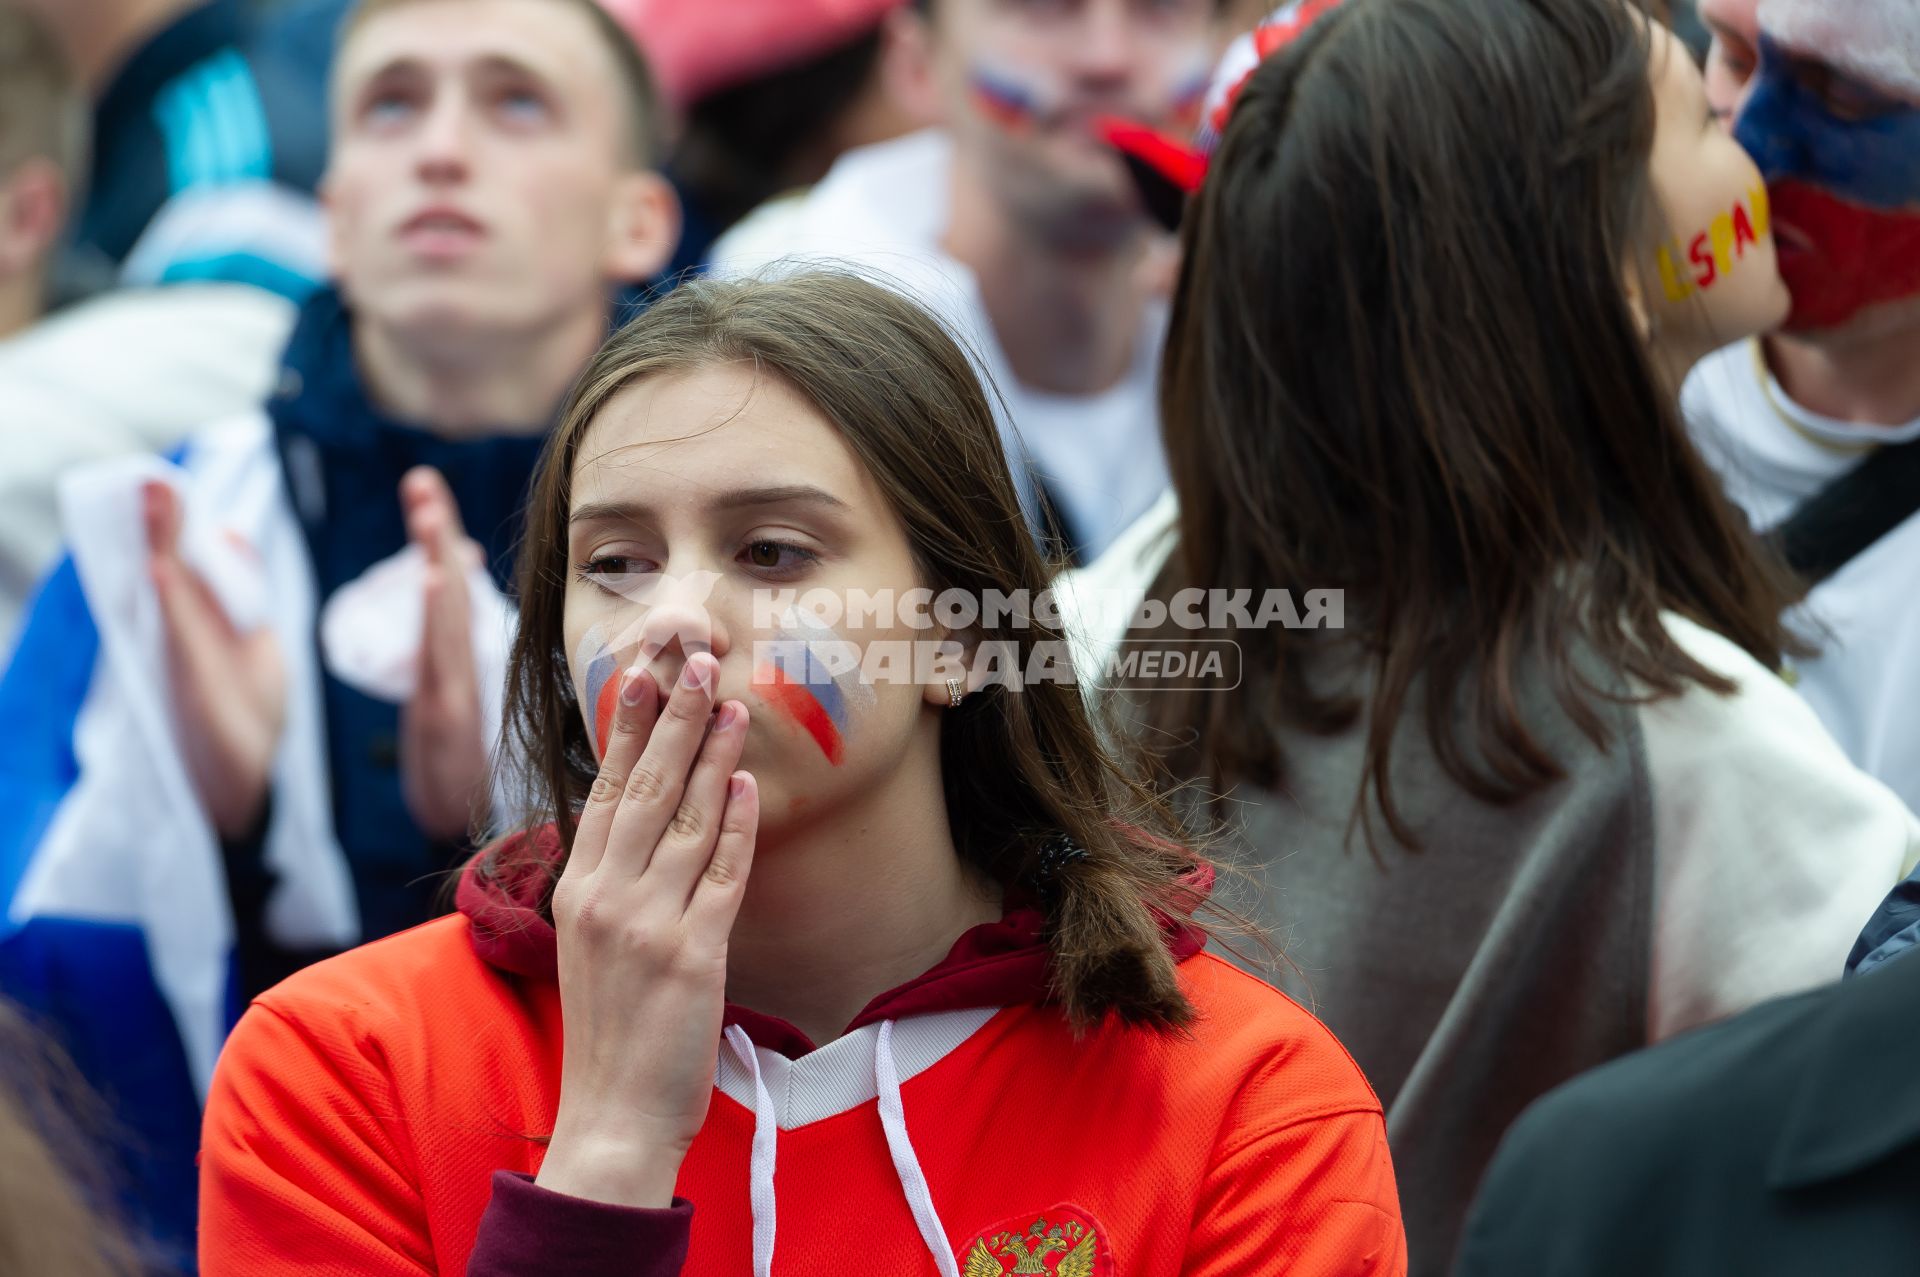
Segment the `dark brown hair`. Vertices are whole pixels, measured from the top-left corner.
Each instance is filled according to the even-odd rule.
[[[1622,282],[1624,265],[1658,223],[1647,173],[1655,120],[1647,20],[1621,0],[1347,0],[1250,76],[1187,223],[1162,387],[1163,430],[1181,508],[1178,545],[1154,589],[1260,587],[1345,590],[1346,637],[1370,670],[1366,766],[1354,813],[1367,824],[1370,795],[1402,844],[1418,846],[1390,795],[1389,745],[1414,693],[1437,757],[1457,783],[1486,801],[1514,801],[1563,775],[1519,714],[1515,673],[1538,661],[1569,716],[1600,747],[1607,743],[1597,698],[1624,694],[1610,680],[1635,680],[1652,697],[1734,686],[1686,654],[1660,622],[1668,609],[1721,633],[1771,669],[1785,646],[1779,615],[1794,591],[1698,458],[1636,325]],[[1275,724],[1331,733],[1359,720],[1362,700],[1309,685],[1307,660],[1329,635],[1276,628],[1238,633],[1247,669],[1244,694],[1161,695],[1148,710],[1183,774],[1277,784],[1284,770]],[[1598,658],[1608,689],[1579,667],[1585,651]]]
[[[624,100],[628,150],[626,157],[636,169],[657,166],[665,148],[666,119],[651,66],[638,44],[597,0],[548,0],[581,13],[613,59]],[[366,22],[376,16],[422,0],[358,0],[341,23],[337,44],[342,47]]]
[[[553,821],[566,848],[597,770],[569,669],[563,636],[571,486],[576,456],[597,415],[615,394],[642,379],[741,361],[795,389],[835,425],[874,479],[904,530],[927,588],[1041,594],[1049,574],[1023,518],[988,399],[962,349],[926,311],[887,288],[845,273],[809,272],[770,281],[685,283],[609,340],[587,368],[566,402],[533,484],[519,576],[521,610],[507,690],[509,746],[526,764],[536,807],[529,825]],[[1199,900],[1188,876],[1200,864],[1161,798],[1129,777],[1103,746],[1074,685],[1043,681],[1017,690],[991,685],[942,715],[941,754],[946,805],[957,851],[974,868],[1009,887],[1033,882],[1047,846],[1063,836],[1086,855],[1065,865],[1044,894],[1055,994],[1070,1018],[1083,1027],[1111,1012],[1132,1023],[1175,1027],[1191,1018],[1162,935],[1161,914],[1190,915]],[[1017,650],[1023,670],[1036,644],[1063,641],[1044,609],[1027,618],[983,616],[975,637]]]

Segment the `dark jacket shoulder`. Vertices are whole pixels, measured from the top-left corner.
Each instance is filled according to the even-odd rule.
[[[1511,1129],[1481,1187],[1460,1252],[1457,1277],[1741,1273],[1749,1276],[1899,1270],[1920,1249],[1920,1074],[1912,1066],[1920,1041],[1920,961],[1893,963],[1879,973],[1775,1002],[1604,1066],[1544,1096]]]

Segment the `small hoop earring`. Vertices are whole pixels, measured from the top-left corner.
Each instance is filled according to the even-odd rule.
[[[965,695],[960,680],[955,678],[950,678],[944,681],[948,692],[950,708],[957,708],[961,705]]]

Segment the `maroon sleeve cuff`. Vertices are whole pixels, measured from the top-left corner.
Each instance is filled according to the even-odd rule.
[[[502,1170],[493,1173],[491,1199],[482,1217],[467,1269],[468,1277],[528,1277],[562,1272],[572,1277],[680,1277],[688,1250],[693,1204],[677,1197],[669,1209],[647,1209],[595,1202],[538,1187],[531,1176]]]

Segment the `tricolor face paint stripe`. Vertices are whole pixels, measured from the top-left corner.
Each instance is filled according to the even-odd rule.
[[[1821,188],[1789,181],[1772,188],[1774,214],[1783,231],[1780,240],[1780,271],[1794,302],[1786,326],[1792,331],[1817,331],[1840,327],[1866,308],[1920,297],[1920,213],[1889,213],[1838,200]]]
[[[604,755],[614,713],[617,708],[622,668],[601,627],[593,626],[584,636],[575,654],[574,669],[581,671],[582,697],[581,702],[596,759]]]
[[[1198,124],[1206,105],[1213,75],[1212,67],[1202,58],[1176,81],[1169,97],[1167,126],[1182,132],[1191,132]]]
[[[1021,132],[1034,128],[1042,116],[1054,108],[1049,96],[1030,78],[1006,68],[976,61],[969,70],[969,93],[977,109],[1001,128],[1011,132]]]
[[[769,665],[788,683],[804,686],[819,703],[830,719],[838,727],[844,728],[847,724],[848,710],[846,698],[831,674],[803,642],[783,642],[771,645]]]
[[[1174,45],[1150,67],[1142,67],[1133,88],[1119,104],[1104,95],[1097,100],[1076,93],[1072,81],[1046,66],[1026,65],[1011,57],[977,56],[967,68],[967,94],[979,113],[1008,132],[1023,133],[1072,120],[1076,107],[1084,114],[1097,108],[1151,127],[1189,131],[1199,123],[1212,82],[1212,59],[1203,40]]]
[[[756,671],[755,681],[765,702],[797,723],[809,734],[832,765],[839,765],[844,756],[844,741],[839,729],[818,697],[819,688],[794,682],[780,667],[769,664]]]
[[[791,609],[783,615],[775,640],[757,644],[754,682],[768,704],[800,725],[818,744],[830,763],[837,765],[844,755],[844,739],[858,713],[871,707],[875,699],[874,689],[860,681],[859,650],[807,611]]]
[[[1755,159],[1768,183],[1780,232],[1780,272],[1794,300],[1786,328],[1803,332],[1840,328],[1864,309],[1920,296],[1920,106],[1885,95],[1811,59],[1822,46],[1805,41],[1812,27],[1799,32],[1801,57],[1763,33],[1760,68],[1735,125],[1735,136]],[[1835,115],[1836,103],[1851,103],[1846,119]],[[1905,18],[1920,32],[1920,16]],[[1799,15],[1812,21],[1813,10],[1802,8]]]
[[[1890,99],[1861,85],[1856,90],[1862,102],[1859,118],[1838,118],[1829,107],[1833,98],[1850,90],[1843,78],[1822,97],[1804,83],[1806,60],[1796,59],[1763,35],[1760,68],[1736,121],[1735,136],[1754,158],[1769,183],[1794,180],[1825,188],[1841,200],[1886,211],[1920,210],[1920,107]],[[1839,72],[1821,72],[1839,79]]]

